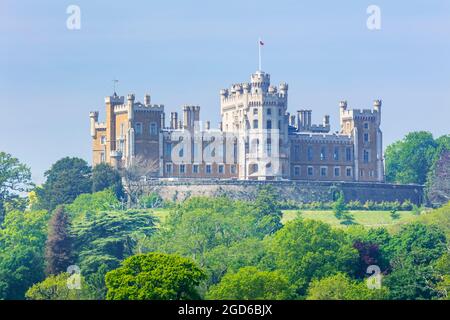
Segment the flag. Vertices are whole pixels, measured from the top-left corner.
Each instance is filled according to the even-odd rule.
[[[264,42],[260,40],[259,39],[259,43],[262,47],[264,44]]]

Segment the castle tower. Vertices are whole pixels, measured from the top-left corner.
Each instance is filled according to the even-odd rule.
[[[220,93],[222,126],[223,132],[233,132],[239,134],[238,153],[239,164],[238,173],[240,179],[257,179],[261,180],[272,179],[281,179],[289,175],[288,156],[288,128],[289,120],[287,112],[287,103],[288,85],[283,83],[278,87],[270,85],[270,75],[262,71],[257,71],[251,75],[250,83],[233,84],[229,89],[222,89]]]

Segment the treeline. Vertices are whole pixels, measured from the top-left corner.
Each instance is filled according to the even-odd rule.
[[[402,202],[396,201],[390,202],[388,201],[376,202],[369,200],[363,203],[357,200],[346,201],[346,208],[349,210],[363,210],[372,211],[376,210],[383,211],[390,211],[394,210],[399,211],[415,211],[419,212],[421,209],[410,201],[406,200]],[[320,202],[316,201],[308,203],[297,202],[288,200],[289,201],[280,201],[279,203],[280,207],[284,210],[320,210],[333,210],[334,208],[335,202]]]

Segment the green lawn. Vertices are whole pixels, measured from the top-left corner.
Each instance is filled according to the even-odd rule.
[[[349,211],[353,214],[355,223],[368,227],[388,227],[408,222],[418,218],[410,211],[400,211],[398,212],[400,216],[398,219],[392,219],[389,211]],[[322,221],[336,227],[344,227],[335,217],[333,212],[329,210],[317,211],[312,211],[300,210],[302,217],[306,219],[312,219]],[[297,218],[297,213],[299,210],[284,210],[282,222],[285,223],[294,219]],[[160,221],[160,223],[164,222],[170,210],[171,209],[154,209],[153,211]]]
[[[399,211],[399,219],[392,219],[390,215],[390,211],[350,211],[354,217],[354,222],[367,227],[388,227],[394,225],[411,221],[418,217],[410,211]],[[302,218],[311,219],[323,221],[333,226],[339,227],[343,227],[339,220],[335,217],[333,212],[325,210],[323,211],[304,211],[300,210]],[[285,223],[298,217],[297,213],[299,210],[284,210],[283,221]]]

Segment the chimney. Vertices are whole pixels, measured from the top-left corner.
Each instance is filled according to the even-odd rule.
[[[329,115],[325,115],[323,119],[323,124],[325,127],[330,125],[330,117]]]
[[[206,130],[210,130],[210,121],[206,121],[205,124],[205,128]]]
[[[177,112],[171,112],[171,116],[170,127],[172,129],[177,129],[178,121],[178,116]]]

